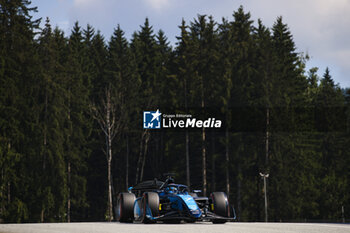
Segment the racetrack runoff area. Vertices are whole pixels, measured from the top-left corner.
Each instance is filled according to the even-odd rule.
[[[61,223],[25,224],[0,224],[0,233],[81,233],[151,233],[157,232],[168,233],[217,233],[227,232],[232,233],[350,233],[350,224],[328,224],[324,223],[320,224],[308,223],[237,223],[235,222],[223,224],[214,224],[207,222],[188,224],[164,224],[160,223],[154,224],[128,224],[112,222],[113,223]]]

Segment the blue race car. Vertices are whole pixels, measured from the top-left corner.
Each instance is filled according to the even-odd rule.
[[[199,190],[190,191],[187,186],[179,184],[175,184],[172,177],[168,176],[165,182],[154,180],[142,182],[133,187],[129,188],[128,192],[119,193],[115,210],[116,217],[118,222],[132,222],[153,223],[160,221],[167,223],[179,223],[182,221],[190,222],[203,221],[210,221],[214,223],[224,223],[228,221],[232,221],[236,219],[234,208],[229,205],[228,198],[224,192],[215,192],[211,193],[210,197],[198,197]]]

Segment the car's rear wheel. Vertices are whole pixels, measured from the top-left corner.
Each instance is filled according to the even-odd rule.
[[[150,214],[154,217],[159,216],[159,197],[158,193],[152,192],[145,192],[142,198],[142,209],[143,207],[142,216],[142,222],[145,223],[154,223],[155,221],[151,219],[150,219],[145,215]]]
[[[213,192],[210,197],[211,197],[211,203],[210,210],[216,214],[222,217],[229,217],[230,215],[230,208],[227,196],[224,192]],[[214,222],[212,223],[224,223],[227,221],[223,219],[217,219],[212,221]]]
[[[134,194],[132,193],[120,193],[118,197],[116,211],[116,215],[117,221],[122,222],[132,222],[134,219],[134,215],[133,211],[134,207],[134,203],[136,198]]]

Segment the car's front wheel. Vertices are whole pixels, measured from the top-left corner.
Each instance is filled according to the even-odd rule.
[[[211,203],[210,210],[216,214],[222,217],[230,217],[230,208],[227,196],[224,192],[213,192],[210,197],[211,199]],[[224,223],[227,221],[223,219],[217,219],[212,221],[214,222],[212,223]]]
[[[145,223],[154,223],[155,221],[147,217],[147,215],[151,215],[153,217],[159,216],[159,197],[158,193],[154,192],[145,192],[142,198],[142,209],[143,207],[142,216],[142,222]]]

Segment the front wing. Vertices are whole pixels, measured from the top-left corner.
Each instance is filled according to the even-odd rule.
[[[152,216],[151,212],[149,208],[146,208],[146,216],[149,220],[153,221],[157,221],[178,220],[183,220],[191,222],[198,221],[212,221],[217,220],[232,221],[236,221],[236,216],[233,207],[231,212],[231,214],[232,212],[234,217],[223,217],[216,214],[210,211],[205,211],[201,216],[197,218],[192,216],[188,210],[178,211],[170,211],[162,215],[158,216]]]

